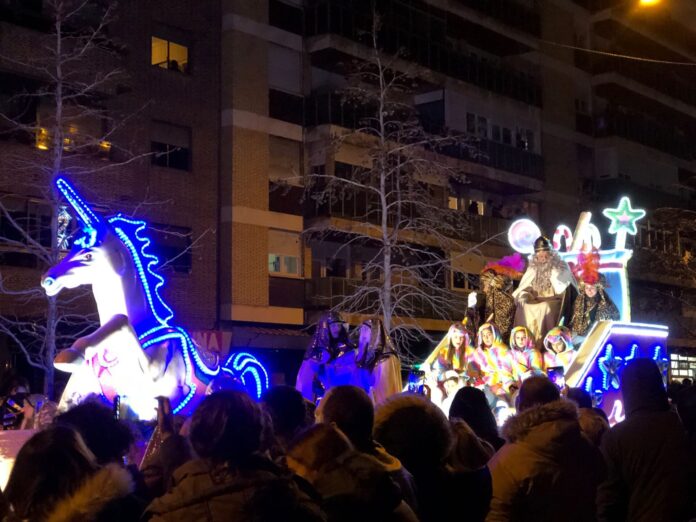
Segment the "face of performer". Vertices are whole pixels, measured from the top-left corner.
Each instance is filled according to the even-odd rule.
[[[522,350],[526,347],[528,337],[526,331],[522,330],[518,330],[520,331],[515,332],[514,339],[514,344],[517,349]]]
[[[545,263],[549,261],[551,256],[550,252],[548,251],[543,250],[541,251],[536,252],[536,258],[539,263]]]
[[[368,349],[371,338],[371,325],[363,324],[360,329],[360,332],[358,346],[358,357],[362,357]]]
[[[463,344],[464,340],[464,334],[460,330],[454,329],[456,330],[453,330],[450,337],[452,345],[457,349],[461,348]]]
[[[448,397],[455,393],[458,389],[459,388],[459,384],[458,380],[454,379],[447,379],[443,384],[443,386]]]
[[[552,343],[552,347],[555,353],[561,353],[565,351],[566,347],[565,342],[559,339],[555,342]]]
[[[337,321],[335,322],[329,322],[329,328],[330,334],[333,339],[337,339],[340,335],[340,333],[343,327],[343,323]]]
[[[584,284],[584,291],[585,295],[589,298],[594,298],[597,294],[597,289],[595,285]]]
[[[481,335],[484,346],[488,347],[492,345],[494,339],[492,330],[489,328],[485,328],[481,333]]]

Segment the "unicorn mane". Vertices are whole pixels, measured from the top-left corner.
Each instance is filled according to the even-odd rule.
[[[115,233],[128,249],[132,257],[150,309],[157,322],[162,326],[169,326],[169,321],[173,318],[174,313],[164,300],[160,292],[164,285],[164,279],[156,270],[160,265],[160,260],[151,250],[152,240],[147,235],[148,230],[146,221],[127,218],[120,213],[107,219]]]

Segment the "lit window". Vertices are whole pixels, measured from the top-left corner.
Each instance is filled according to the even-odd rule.
[[[47,129],[42,127],[37,130],[36,137],[36,147],[41,150],[48,150],[50,143],[50,137]]]
[[[288,256],[284,256],[284,264],[285,272],[289,274],[298,274],[298,258]]]
[[[272,273],[281,273],[281,256],[276,254],[268,254],[269,272]]]
[[[188,72],[188,47],[182,44],[153,36],[151,39],[151,64],[158,67],[185,73]]]
[[[448,208],[454,210],[458,210],[459,206],[459,201],[457,197],[449,196],[448,199]]]

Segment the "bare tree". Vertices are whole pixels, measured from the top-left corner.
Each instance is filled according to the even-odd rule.
[[[400,56],[385,56],[379,49],[379,17],[374,15],[372,30],[369,36],[369,59],[355,65],[355,71],[346,76],[347,84],[340,94],[344,113],[353,112],[356,128],[332,136],[329,155],[347,147],[362,152],[361,166],[332,172],[315,168],[305,175],[306,195],[318,216],[342,214],[352,223],[347,227],[325,219],[314,219],[306,231],[310,241],[321,241],[341,234],[343,247],[362,252],[361,278],[330,304],[335,310],[357,314],[381,316],[386,330],[395,340],[404,357],[411,342],[428,336],[417,319],[427,317],[446,320],[462,316],[466,306],[460,293],[450,291],[449,283],[453,251],[463,255],[475,249],[462,241],[468,239],[469,224],[466,213],[449,210],[446,202],[452,186],[468,183],[466,177],[458,168],[458,162],[451,157],[453,152],[473,154],[473,147],[466,137],[438,127],[437,134],[429,132],[414,100],[418,81],[405,70]],[[345,208],[348,202],[351,209],[346,215]]]
[[[78,176],[115,168],[134,161],[144,155],[130,153],[127,147],[117,148],[113,138],[119,136],[138,110],[125,117],[117,94],[122,91],[126,76],[120,66],[123,51],[107,31],[115,18],[117,2],[98,0],[48,0],[43,3],[42,19],[46,21],[46,32],[31,32],[31,45],[13,47],[9,42],[0,52],[0,65],[21,80],[22,87],[4,101],[6,110],[0,116],[0,131],[15,139],[7,141],[2,163],[4,179],[16,179],[16,186],[0,196],[0,251],[29,259],[35,268],[43,270],[57,263],[69,244],[73,224],[57,193],[52,188],[52,179],[62,171]],[[12,275],[6,267],[0,274],[0,291],[6,304],[0,317],[0,330],[25,357],[28,364],[44,372],[44,392],[53,397],[54,379],[53,361],[57,347],[65,346],[94,326],[95,315],[84,300],[85,292],[76,291],[65,296],[48,297],[39,286],[38,273],[29,279],[26,274]],[[17,145],[17,141],[27,141],[33,146]]]

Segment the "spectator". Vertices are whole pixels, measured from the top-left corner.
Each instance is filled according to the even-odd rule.
[[[503,428],[503,434],[508,443],[493,458],[489,464],[493,479],[493,496],[487,521],[520,520],[549,521],[565,520],[580,521],[590,521],[595,519],[595,493],[604,471],[599,451],[591,445],[581,433],[576,406],[572,402],[560,399],[559,390],[547,377],[533,376],[523,381],[518,398],[518,414],[510,418]]]
[[[467,520],[483,520],[487,511],[491,492],[490,476],[486,467],[473,472],[454,469],[448,461],[455,441],[447,418],[437,406],[421,395],[398,394],[376,407],[374,437],[391,454],[398,458],[413,475],[416,483],[418,514],[422,522],[440,521],[451,518],[453,499],[466,510]]]
[[[496,451],[503,446],[504,441],[499,435],[495,418],[488,404],[488,401],[483,391],[473,387],[464,387],[457,391],[449,412],[449,416],[450,420],[459,419],[465,421],[478,437],[489,443]]]
[[[323,498],[322,504],[330,522],[350,522],[354,521],[369,522],[397,521],[402,522],[417,522],[417,517],[402,499],[401,492],[382,465],[376,459],[355,450],[346,436],[335,427],[327,424],[319,424],[310,428],[293,442],[288,451],[287,457],[288,467],[312,484]]]
[[[32,436],[19,451],[6,488],[6,498],[16,517],[23,520],[40,521],[46,520],[57,521],[89,520],[110,521],[129,521],[138,520],[143,508],[131,494],[134,486],[129,472],[118,465],[111,464],[99,469],[95,458],[76,431],[66,426],[53,426]]]
[[[660,371],[655,362],[649,359],[636,359],[627,365],[622,374],[622,391],[626,420],[616,425],[605,435],[601,446],[608,468],[608,478],[601,486],[598,493],[599,521],[627,520],[636,521],[670,521],[686,519],[695,491],[689,484],[689,473],[692,469],[694,455],[690,454],[686,431],[678,416],[671,411]]]
[[[696,442],[696,387],[690,386],[683,389],[677,399],[676,403],[678,415],[681,419],[683,424],[687,431],[692,442]]]
[[[99,465],[104,465],[110,463],[122,463],[124,457],[133,441],[133,436],[128,426],[113,417],[111,409],[95,400],[88,400],[57,416],[54,420],[55,424],[72,427],[80,434],[87,447],[94,455]]]
[[[307,426],[307,410],[303,396],[296,388],[288,386],[275,386],[266,391],[262,398],[262,405],[271,417],[273,432],[280,454],[284,453],[290,441],[296,437],[299,432]]]
[[[233,520],[237,522],[252,521],[259,522],[283,520],[302,521],[317,521],[325,520],[318,506],[290,475],[260,453],[262,425],[262,411],[248,395],[240,391],[221,391],[206,397],[193,414],[190,429],[190,440],[193,448],[199,458],[188,462],[174,472],[174,485],[168,493],[152,502],[146,511],[152,521],[207,520]]]
[[[374,406],[372,400],[362,388],[348,385],[341,385],[329,390],[317,409],[317,418],[318,422],[335,424],[348,438],[356,450],[369,455],[380,462],[400,489],[402,494],[402,498],[413,510],[417,509],[414,479],[397,458],[391,455],[373,439],[374,415]]]
[[[492,446],[487,442],[476,435],[466,422],[460,419],[455,419],[451,421],[452,430],[454,437],[454,443],[449,461],[454,468],[465,471],[475,471],[486,465],[495,452]]]
[[[567,394],[567,398],[575,403],[578,408],[578,419],[582,433],[592,442],[595,447],[599,447],[603,436],[609,429],[609,423],[605,413],[601,409],[593,407],[591,395],[585,390],[581,388],[569,388]]]

